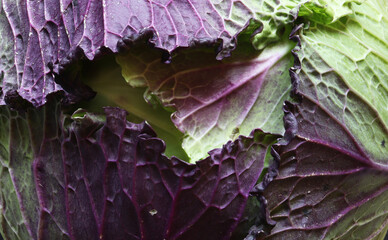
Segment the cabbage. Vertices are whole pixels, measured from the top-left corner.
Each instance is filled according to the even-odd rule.
[[[384,239],[388,228],[388,7],[386,0],[239,0],[176,0],[168,1],[122,0],[112,1],[62,0],[18,1],[2,0],[0,6],[0,232],[4,239],[249,239]]]

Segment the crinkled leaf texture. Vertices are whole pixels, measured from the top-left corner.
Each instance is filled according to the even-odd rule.
[[[170,64],[164,64],[159,61],[160,54],[157,49],[137,48],[130,49],[128,53],[118,55],[116,59],[123,70],[122,75],[132,87],[148,87],[151,93],[156,95],[165,106],[172,107],[177,111],[172,114],[172,119],[176,127],[186,135],[182,147],[192,160],[205,157],[210,150],[221,146],[225,141],[234,139],[240,135],[247,135],[256,127],[275,134],[282,134],[284,130],[281,121],[281,105],[289,96],[290,88],[288,70],[292,65],[293,58],[290,51],[296,44],[288,39],[290,29],[285,25],[294,20],[290,10],[277,1],[271,0],[264,1],[245,1],[247,5],[256,16],[249,26],[240,35],[237,49],[233,52],[231,57],[218,61],[213,50],[205,47],[193,49],[176,51],[173,55]],[[244,16],[243,12],[234,7],[229,16]],[[219,6],[229,6],[228,1],[220,1]],[[236,1],[236,5],[242,4]]]
[[[4,105],[6,96],[10,91],[15,90],[25,99],[31,102],[35,106],[39,106],[45,103],[47,94],[63,89],[62,85],[57,84],[57,74],[62,73],[62,68],[85,54],[88,59],[92,59],[106,48],[115,53],[124,48],[137,38],[147,35],[151,37],[150,42],[159,48],[171,52],[179,47],[186,47],[197,42],[216,42],[220,40],[223,49],[218,57],[227,56],[229,51],[234,48],[236,35],[247,25],[250,19],[255,17],[249,2],[227,0],[223,1],[197,0],[186,1],[174,0],[159,0],[155,1],[139,0],[98,1],[88,0],[70,0],[66,1],[56,0],[37,1],[15,0],[2,0],[0,10],[0,51],[1,55],[0,70],[0,105]]]
[[[386,231],[388,223],[388,164],[380,165],[374,159],[370,159],[354,138],[345,127],[330,116],[325,110],[305,98],[302,105],[291,105],[286,117],[292,126],[287,130],[298,133],[286,146],[279,146],[275,149],[279,155],[280,164],[277,178],[269,184],[264,193],[268,205],[269,217],[277,223],[265,239],[381,239]],[[327,133],[336,137],[336,141],[327,137]]]
[[[263,167],[266,152],[277,137],[257,130],[247,137],[240,136],[236,141],[227,143],[220,149],[213,150],[209,157],[192,165],[173,157],[169,159],[163,155],[164,144],[146,123],[134,124],[126,121],[126,111],[116,108],[105,108],[106,116],[78,113],[71,119],[61,116],[59,105],[52,104],[56,101],[49,98],[50,104],[40,108],[17,113],[2,107],[0,117],[1,130],[0,135],[0,187],[1,191],[0,200],[1,211],[0,218],[3,233],[6,239],[147,239],[229,239],[243,213],[249,192],[258,179]]]
[[[352,3],[360,3],[365,0],[261,0],[259,1],[251,1],[252,8],[256,14],[256,18],[254,20],[260,24],[260,33],[256,34],[252,37],[252,42],[255,48],[260,50],[265,48],[269,43],[278,42],[281,38],[284,26],[292,24],[296,18],[302,16],[310,20],[317,21],[324,23],[332,23],[342,17],[352,13],[351,6]]]
[[[295,44],[287,39],[289,32],[285,26],[294,20],[297,13],[304,16],[324,22],[332,22],[343,16],[352,12],[349,6],[351,1],[343,1],[330,4],[327,8],[323,3],[300,1],[252,1],[250,4],[260,23],[252,23],[239,39],[244,39],[246,34],[252,34],[249,27],[261,25],[261,33],[251,37],[245,45],[241,42],[230,58],[217,61],[213,52],[205,48],[177,52],[171,59],[171,64],[166,65],[159,61],[160,53],[156,50],[134,48],[124,55],[117,56],[117,61],[121,66],[123,70],[122,74],[130,85],[136,87],[148,87],[153,94],[157,95],[163,104],[176,110],[172,115],[172,119],[177,128],[186,134],[182,146],[192,160],[205,157],[210,149],[219,147],[227,140],[232,140],[239,135],[248,135],[252,129],[260,128],[265,131],[277,134],[283,134],[284,130],[281,121],[281,106],[284,100],[288,100],[290,88],[288,70],[293,59],[290,50]],[[252,49],[251,44],[257,49],[262,49],[261,53]],[[123,100],[126,96],[116,96]],[[104,94],[109,95],[106,89]],[[273,40],[277,43],[270,44]]]
[[[297,54],[299,58],[291,72],[296,95],[302,100],[299,104],[288,104],[285,108],[286,138],[289,142],[277,146],[275,156],[279,162],[279,173],[276,179],[268,185],[264,193],[268,206],[268,217],[276,223],[267,239],[383,239],[388,227],[388,147],[386,143],[388,139],[387,119],[388,93],[388,31],[388,6],[386,1],[366,1],[363,5],[351,5],[354,13],[330,25],[324,25],[312,22],[308,29],[302,30],[299,35],[300,48]]]
[[[158,52],[146,48],[140,49],[134,49],[126,54],[117,56],[117,60],[123,70],[122,74],[131,86],[147,86],[152,93],[156,95],[165,106],[173,108],[177,111],[172,114],[172,120],[177,128],[186,134],[182,146],[192,160],[204,158],[211,149],[220,147],[225,141],[233,140],[240,135],[247,135],[256,127],[275,134],[282,134],[284,130],[281,118],[282,114],[281,107],[284,101],[289,98],[291,87],[288,70],[292,66],[293,58],[290,51],[296,44],[286,38],[279,42],[268,46],[260,52],[254,50],[249,42],[247,47],[241,43],[231,57],[220,61],[216,60],[214,52],[207,48],[199,48],[180,51],[174,55],[170,64],[164,64],[159,61]],[[125,94],[117,98],[126,98]],[[109,95],[109,91],[104,94]]]

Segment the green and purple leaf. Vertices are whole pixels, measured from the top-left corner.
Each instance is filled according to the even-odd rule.
[[[268,217],[275,221],[275,225],[267,239],[383,239],[388,227],[388,148],[386,144],[388,137],[388,90],[388,62],[387,15],[388,6],[386,1],[368,1],[361,5],[351,5],[354,13],[334,23],[327,25],[312,22],[308,28],[301,29],[296,37],[301,45],[296,49],[298,58],[295,67],[291,72],[295,89],[294,94],[302,100],[298,105],[289,103],[285,106],[286,142],[275,147],[276,152],[275,156],[279,162],[278,177],[269,184],[264,193],[268,206]]]
[[[118,55],[117,60],[123,69],[123,76],[132,86],[147,86],[151,92],[157,96],[164,106],[176,109],[172,116],[172,120],[177,128],[186,134],[182,147],[193,160],[205,157],[210,150],[221,146],[227,140],[233,140],[240,135],[248,135],[253,129],[257,128],[276,134],[280,134],[284,132],[281,120],[282,113],[281,106],[284,100],[288,99],[291,87],[287,69],[292,66],[293,59],[290,51],[295,44],[286,39],[281,42],[269,46],[259,53],[250,47],[244,48],[239,47],[231,58],[217,61],[214,52],[206,48],[181,51],[173,57],[171,63],[167,65],[159,61],[159,53],[155,51],[136,49],[124,55]],[[100,88],[102,94],[109,95],[109,91]],[[126,98],[125,93],[116,98]],[[93,82],[89,85],[94,89]]]

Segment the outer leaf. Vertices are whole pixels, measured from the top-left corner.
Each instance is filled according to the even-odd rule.
[[[36,110],[30,109],[28,113],[17,114],[2,107],[0,116],[3,125],[9,132],[2,131],[0,146],[1,176],[1,195],[0,202],[2,231],[6,239],[183,239],[229,239],[243,212],[249,192],[259,177],[267,150],[276,137],[256,130],[250,137],[240,137],[234,142],[229,142],[221,149],[214,149],[208,158],[192,165],[175,158],[169,159],[163,155],[164,144],[146,123],[134,124],[126,121],[126,112],[116,108],[106,108],[106,119],[90,114],[76,114],[76,119],[72,120],[66,118],[59,121],[59,106],[52,105]]]
[[[280,163],[278,177],[270,183],[264,194],[268,202],[269,217],[277,222],[267,239],[381,239],[385,234],[388,224],[388,149],[385,142],[388,138],[387,122],[388,90],[388,61],[384,53],[388,53],[387,27],[388,23],[387,14],[388,6],[386,1],[367,1],[361,6],[351,5],[355,12],[335,23],[326,26],[314,23],[299,35],[301,47],[298,53],[299,59],[295,68],[291,73],[296,88],[296,93],[303,101],[299,104],[287,104],[285,120],[287,126],[286,135],[290,143],[276,147]]]
[[[285,117],[298,128],[288,128],[289,132],[298,131],[296,136],[287,146],[280,146],[276,150],[280,156],[279,176],[266,188],[264,195],[268,202],[269,217],[277,223],[266,239],[373,239],[381,233],[388,224],[388,170],[387,165],[379,165],[372,159],[368,158],[358,143],[344,126],[340,124],[321,108],[305,98],[302,105],[291,106],[291,111]],[[326,133],[336,135],[339,140],[327,139]]]
[[[223,49],[220,54],[221,58],[234,48],[235,37],[247,24],[250,18],[254,17],[252,10],[241,1],[236,2],[229,0],[220,1],[200,0],[183,1],[179,0],[167,1],[128,0],[108,1],[80,0],[65,1],[59,0],[33,1],[18,0],[3,0],[0,5],[0,29],[2,37],[0,47],[1,58],[0,67],[0,84],[2,90],[0,94],[0,105],[4,105],[6,96],[10,91],[15,90],[25,99],[37,106],[44,104],[47,94],[60,90],[64,87],[57,84],[57,74],[62,73],[62,68],[80,57],[84,53],[88,59],[92,59],[106,49],[117,52],[135,39],[153,32],[151,42],[157,47],[171,52],[178,47],[186,47],[197,41],[207,41],[214,42],[221,40]],[[59,79],[66,81],[70,79]]]
[[[239,135],[248,135],[254,128],[260,128],[265,131],[281,135],[284,131],[281,122],[281,106],[284,100],[288,98],[290,87],[287,70],[292,64],[292,57],[290,51],[294,44],[287,39],[277,44],[271,45],[258,55],[252,48],[240,48],[239,52],[231,58],[220,61],[215,60],[214,53],[204,48],[185,51],[182,51],[173,57],[171,64],[167,65],[158,61],[158,54],[149,50],[137,50],[116,58],[123,68],[123,75],[130,84],[137,86],[148,86],[151,92],[157,95],[164,105],[175,108],[176,112],[172,116],[173,123],[187,135],[183,142],[183,147],[192,160],[203,158],[209,150],[222,146],[225,141],[234,139]]]
[[[388,149],[383,146],[383,142],[387,141],[388,111],[388,19],[388,4],[384,1],[376,0],[367,2],[362,5],[352,5],[356,13],[333,24],[326,26],[314,23],[300,35],[302,47],[299,57],[302,64],[299,76],[303,82],[298,89],[305,97],[315,101],[333,115],[335,119],[347,127],[351,133],[357,140],[369,157],[378,163],[386,164]]]

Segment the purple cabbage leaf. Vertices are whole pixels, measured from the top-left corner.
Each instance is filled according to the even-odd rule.
[[[46,102],[46,95],[61,90],[69,91],[73,95],[77,95],[73,85],[67,88],[58,82],[58,78],[67,66],[83,56],[90,60],[99,55],[109,52],[116,53],[130,45],[140,37],[148,36],[149,40],[154,46],[170,53],[179,47],[187,47],[202,42],[221,42],[218,58],[228,56],[230,51],[235,48],[236,35],[247,26],[250,20],[257,17],[250,1],[227,1],[213,2],[208,0],[180,1],[171,1],[121,0],[108,2],[84,0],[72,1],[48,0],[44,1],[4,0],[0,8],[0,29],[2,37],[0,44],[1,61],[0,66],[0,83],[1,87],[0,98],[0,105],[5,105],[7,95],[11,92],[16,91],[35,106],[40,106]],[[68,78],[61,81],[69,82]]]
[[[105,108],[105,115],[97,115],[78,110],[71,118],[63,114],[60,104],[55,104],[56,100],[48,97],[50,103],[37,109],[29,108],[24,112],[13,111],[6,107],[1,107],[0,121],[2,128],[0,139],[1,172],[0,219],[3,236],[7,239],[229,239],[243,214],[249,193],[261,174],[268,149],[278,137],[258,130],[246,137],[242,136],[233,142],[226,143],[222,148],[211,151],[209,157],[192,165],[173,157],[169,159],[163,153],[165,146],[147,123],[134,124],[126,121],[126,112],[117,108]]]
[[[75,0],[71,1],[48,0],[42,1],[2,0],[0,6],[0,231],[5,239],[239,239],[249,231],[247,239],[383,239],[388,229],[388,18],[388,3],[384,0],[310,0],[220,0],[162,1],[130,0],[108,1]],[[267,169],[271,149],[275,162]],[[284,140],[273,146],[281,134]],[[250,194],[258,194],[258,201]]]
[[[205,86],[215,92],[207,92],[207,96],[195,96],[200,103],[188,100],[182,107],[182,99],[179,103],[161,98],[164,105],[174,105],[177,109],[175,124],[186,136],[182,147],[193,160],[205,157],[210,150],[219,147],[229,139],[233,140],[241,134],[247,135],[258,126],[265,131],[281,135],[284,131],[280,121],[281,111],[279,106],[287,97],[289,88],[287,72],[292,60],[289,50],[293,47],[293,43],[284,39],[284,26],[292,20],[289,10],[273,0],[263,1],[159,1],[129,0],[106,3],[82,0],[63,3],[57,0],[50,0],[43,2],[5,1],[1,8],[0,25],[4,32],[0,51],[5,60],[0,62],[1,80],[0,104],[11,104],[15,91],[35,106],[39,106],[45,103],[47,94],[58,91],[66,91],[69,104],[77,102],[81,99],[89,99],[94,96],[93,92],[78,81],[77,69],[68,75],[69,68],[82,57],[91,60],[108,52],[121,53],[127,50],[140,52],[136,42],[145,40],[156,48],[151,55],[157,63],[155,67],[160,71],[176,68],[175,63],[185,65],[176,71],[189,71],[189,64],[201,63],[195,67],[204,69],[204,65],[211,65],[213,70],[208,76],[198,72],[196,83],[189,84],[188,88],[196,88],[203,85],[205,79],[214,79],[213,85]],[[255,48],[261,50],[273,42],[281,42],[267,48],[261,55],[253,50],[249,57],[238,57],[222,62],[216,60],[230,55],[230,51],[236,47],[237,36],[245,28]],[[171,61],[169,56],[178,48],[205,44],[219,46],[215,55],[206,48],[205,53],[193,52],[178,55],[170,66],[159,62],[160,56],[166,61]],[[233,65],[229,73],[219,77],[215,72],[221,66],[226,69]],[[130,75],[138,74],[134,69],[136,64],[132,61],[126,61],[125,65],[130,65]],[[242,71],[251,73],[240,79],[235,79]],[[203,119],[209,111],[214,111],[210,119]],[[155,85],[160,80],[151,78],[147,80]],[[248,90],[252,84],[256,86],[246,94],[238,94]],[[127,79],[131,85],[137,85],[133,79]],[[188,90],[177,87],[176,92]],[[242,106],[237,106],[238,102],[247,102]],[[226,102],[237,102],[234,105]],[[219,82],[222,86],[216,87]],[[199,113],[189,114],[195,111]]]
[[[194,239],[202,238],[229,239],[243,216],[249,193],[262,173],[269,148],[279,136],[265,133],[258,129],[249,134],[257,126],[251,126],[246,138],[237,131],[231,138],[218,139],[217,147],[226,143],[223,148],[208,147],[209,156],[193,165],[173,157],[169,159],[163,154],[165,146],[146,123],[136,124],[127,122],[125,111],[114,108],[107,108],[104,116],[79,111],[70,119],[50,94],[59,91],[65,93],[62,101],[68,105],[94,96],[91,90],[79,81],[83,73],[79,68],[83,61],[96,60],[107,53],[121,53],[138,48],[140,43],[146,43],[148,49],[154,49],[166,61],[178,48],[209,45],[218,47],[215,55],[204,49],[205,54],[212,65],[224,64],[211,59],[221,59],[235,48],[237,35],[251,22],[246,35],[252,34],[264,24],[257,21],[257,5],[250,1],[222,1],[216,4],[205,1],[192,2],[172,1],[167,2],[127,1],[106,4],[98,1],[3,1],[0,10],[1,52],[0,72],[0,105],[8,105],[1,107],[1,134],[0,144],[1,176],[0,217],[2,234],[7,239]],[[280,73],[284,79],[286,70],[290,65],[290,51],[293,43],[280,44],[280,52],[273,55],[268,49],[255,61],[252,54],[242,61],[253,70],[255,63],[269,61],[262,66],[259,75],[285,56]],[[278,105],[286,98],[288,87],[283,81],[280,98],[274,97]],[[142,104],[131,110],[149,111]],[[168,132],[172,124],[158,126]],[[148,118],[138,112],[137,119]],[[280,123],[274,123],[277,129],[282,128]],[[272,38],[280,39],[277,32]],[[268,103],[267,108],[276,109]],[[278,120],[281,113],[277,111]]]

